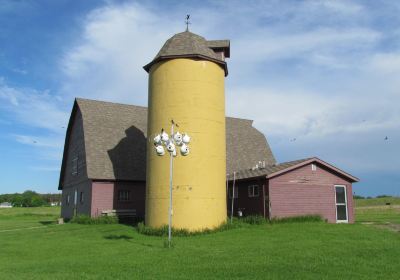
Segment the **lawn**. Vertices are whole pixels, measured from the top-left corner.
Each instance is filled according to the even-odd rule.
[[[0,232],[0,279],[267,279],[361,279],[400,279],[400,233],[358,223],[353,225],[316,223],[289,223],[281,224],[250,226],[217,233],[191,237],[174,237],[175,247],[171,249],[163,248],[164,238],[144,236],[137,233],[133,227],[119,224],[107,225],[50,224],[38,229],[23,230]],[[36,216],[20,215],[32,210],[11,209],[9,214],[18,217],[31,217],[34,224],[51,216]],[[52,214],[43,209],[38,209],[36,214]],[[12,226],[18,228],[25,225],[15,222]],[[8,219],[0,219],[0,229],[5,220],[8,225]]]
[[[355,205],[356,207],[373,206],[383,206],[387,204],[388,203],[390,203],[390,205],[400,205],[400,197],[383,197],[385,198],[381,198],[361,199],[355,199]]]
[[[57,218],[60,214],[60,207],[44,207],[22,208],[0,208],[0,231],[15,229],[21,229],[29,227],[36,227],[50,224],[55,222]]]
[[[355,207],[356,218],[356,222],[363,222],[361,223],[369,222],[381,224],[385,224],[389,223],[398,225],[400,228],[400,197],[388,197],[386,198],[360,199],[355,200],[356,209]],[[386,204],[390,203],[390,205]]]

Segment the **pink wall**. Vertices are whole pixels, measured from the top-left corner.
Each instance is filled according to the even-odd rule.
[[[111,210],[115,208],[113,208],[114,194],[114,183],[112,182],[93,182],[92,185],[92,193],[91,216],[93,217],[100,216],[102,211],[105,210]]]
[[[332,223],[336,223],[335,189],[333,185],[345,185],[347,190],[348,218],[350,224],[354,222],[353,208],[352,187],[350,182],[322,166],[317,163],[317,170],[312,172],[311,164],[305,166],[280,175],[269,180],[269,195],[271,206],[271,218],[278,218],[305,215],[318,214]]]
[[[130,209],[135,209],[138,217],[144,217],[145,201],[145,182],[100,182],[96,181],[92,183],[92,200],[91,215],[92,217],[101,215],[101,212],[105,210]],[[118,201],[118,190],[126,190],[130,191],[130,201]]]

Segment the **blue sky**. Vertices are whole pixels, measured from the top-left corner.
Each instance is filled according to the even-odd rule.
[[[355,193],[372,196],[382,194],[400,195],[400,16],[400,4],[396,1],[204,1],[200,3],[177,1],[72,1],[62,0],[22,1],[0,0],[0,193],[19,192],[30,189],[42,192],[56,192],[57,188],[65,131],[74,97],[81,97],[147,106],[147,74],[141,67],[151,60],[169,37],[184,30],[184,16],[190,12],[192,19],[191,30],[209,39],[231,39],[231,58],[228,62],[229,74],[226,80],[226,106],[228,115],[255,120],[253,125],[266,134],[276,157],[279,162],[312,156],[316,156],[362,179],[354,187]]]

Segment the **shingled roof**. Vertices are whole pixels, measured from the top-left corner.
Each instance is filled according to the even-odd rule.
[[[90,179],[121,180],[133,180],[144,181],[146,173],[146,154],[147,122],[147,108],[138,106],[83,99],[76,99],[72,113],[80,111],[82,115],[84,141],[85,145],[87,174]],[[269,165],[276,164],[275,159],[264,135],[252,126],[252,121],[250,120],[226,117],[227,168],[227,173],[251,168],[259,161],[264,161]],[[68,147],[69,136],[67,131],[66,141],[64,149]],[[66,159],[64,155],[62,166],[63,171]],[[62,185],[63,176],[61,171],[60,186]],[[74,119],[72,115],[70,122]]]
[[[165,43],[154,59],[149,63],[143,67],[149,73],[151,66],[160,61],[175,58],[191,58],[202,59],[215,62],[223,68],[227,77],[228,71],[226,62],[219,56],[215,53],[213,49],[223,49],[229,58],[229,40],[220,40],[208,41],[203,37],[188,31],[177,33],[165,42]]]
[[[262,177],[271,178],[290,171],[301,167],[311,163],[317,163],[326,168],[331,170],[340,176],[350,180],[352,182],[358,182],[359,179],[328,163],[316,157],[307,158],[286,162],[278,164],[274,164],[270,165],[266,164],[266,166],[261,168],[260,167],[256,168],[254,167],[246,169],[241,170],[235,173],[235,180],[242,180],[254,178],[258,177]],[[228,179],[233,181],[233,172],[228,175]]]

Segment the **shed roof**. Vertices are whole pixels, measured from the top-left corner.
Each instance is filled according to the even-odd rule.
[[[147,107],[137,106],[77,98],[75,102],[66,137],[60,180],[60,189],[63,182],[63,171],[66,159],[66,150],[69,144],[69,136],[74,116],[79,108],[82,115],[86,158],[87,175],[90,179],[121,180],[131,180],[144,181],[146,174],[146,154],[147,122]],[[227,173],[250,168],[260,161],[264,161],[269,165],[276,164],[275,159],[264,135],[252,126],[252,120],[226,117],[227,168]]]
[[[220,48],[225,50],[223,51],[229,55],[229,40],[222,40],[208,41],[203,37],[188,31],[177,33],[165,42],[165,43],[154,59],[149,63],[143,67],[149,73],[151,66],[160,61],[168,59],[179,58],[194,58],[212,61],[220,65],[224,69],[226,77],[228,73],[226,62],[214,52],[213,48]]]
[[[316,157],[311,157],[287,162],[279,163],[281,164],[266,165],[265,168],[253,168],[241,170],[235,173],[235,180],[242,180],[251,178],[260,177],[272,178],[314,162],[318,163],[333,171],[341,176],[346,178],[353,182],[358,182],[359,179],[344,171]],[[229,180],[233,180],[233,173],[229,173],[228,176]]]

